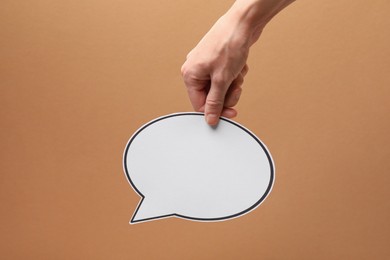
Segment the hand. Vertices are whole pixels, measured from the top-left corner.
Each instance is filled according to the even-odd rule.
[[[196,111],[204,112],[208,124],[213,125],[217,124],[221,115],[230,118],[235,117],[238,113],[233,107],[237,104],[242,91],[241,87],[245,76],[248,70],[246,63],[250,46],[258,40],[265,25],[279,12],[295,0],[236,0],[234,4],[224,16],[222,16],[192,51],[187,55],[187,59],[183,65],[181,70],[191,103]]]
[[[241,87],[248,69],[246,62],[249,52],[250,42],[248,38],[243,36],[237,28],[236,22],[225,15],[218,20],[217,22],[192,51],[187,55],[187,59],[183,65],[181,70],[185,84],[187,87],[189,97],[194,109],[197,111],[205,113],[207,123],[211,125],[217,125],[220,115],[230,118],[235,117],[238,113],[233,107],[237,104],[242,91]]]

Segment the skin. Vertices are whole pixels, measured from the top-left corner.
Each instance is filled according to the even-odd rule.
[[[273,17],[287,6],[295,0],[237,0],[229,10],[221,17],[217,21],[196,46],[195,48],[190,51],[181,69],[184,82],[187,88],[189,98],[194,109],[199,112],[204,112],[206,121],[210,125],[218,125],[220,115],[231,119],[237,115],[237,110],[233,108],[239,101],[245,76],[248,71],[247,60],[250,48],[259,38],[265,26]]]

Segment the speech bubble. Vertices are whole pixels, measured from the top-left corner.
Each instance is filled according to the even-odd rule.
[[[250,212],[260,205],[271,191],[274,181],[274,164],[271,156],[265,145],[249,130],[235,122],[222,117],[217,127],[212,127],[206,124],[202,113],[177,113],[160,117],[147,123],[134,133],[128,142],[124,154],[124,168],[125,174],[131,186],[142,197],[130,221],[130,224],[170,217],[177,217],[189,220],[200,221],[220,221],[235,218]]]

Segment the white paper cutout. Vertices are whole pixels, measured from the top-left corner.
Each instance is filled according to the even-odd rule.
[[[211,127],[205,123],[203,113],[177,113],[158,118],[144,125],[130,138],[124,153],[124,170],[127,178],[132,187],[142,197],[130,222],[130,224],[170,217],[178,217],[190,220],[201,221],[220,221],[238,217],[251,211],[261,204],[270,192],[274,182],[274,166],[272,158],[265,145],[251,131],[231,120],[222,117],[217,127]]]

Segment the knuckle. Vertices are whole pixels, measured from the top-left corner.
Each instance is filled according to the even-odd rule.
[[[190,81],[194,81],[199,80],[199,79],[203,73],[204,75],[204,68],[199,64],[192,64],[184,63],[181,68],[181,74],[185,82]]]
[[[249,66],[246,64],[243,68],[240,74],[243,76],[244,76],[248,73],[249,69]]]
[[[188,68],[186,67],[182,67],[182,68],[181,72],[182,76],[183,79],[186,84],[190,84],[194,81],[195,75],[194,77],[194,72]]]
[[[181,68],[181,74],[184,79],[186,76],[188,76],[189,72],[189,71],[188,67],[186,63],[184,63]]]
[[[209,99],[207,100],[206,101],[206,105],[209,109],[214,110],[218,110],[222,108],[223,106],[223,101],[221,100],[213,99]]]
[[[222,86],[227,85],[225,84],[229,81],[222,75],[218,75],[214,76],[212,80],[215,85],[218,86]]]

